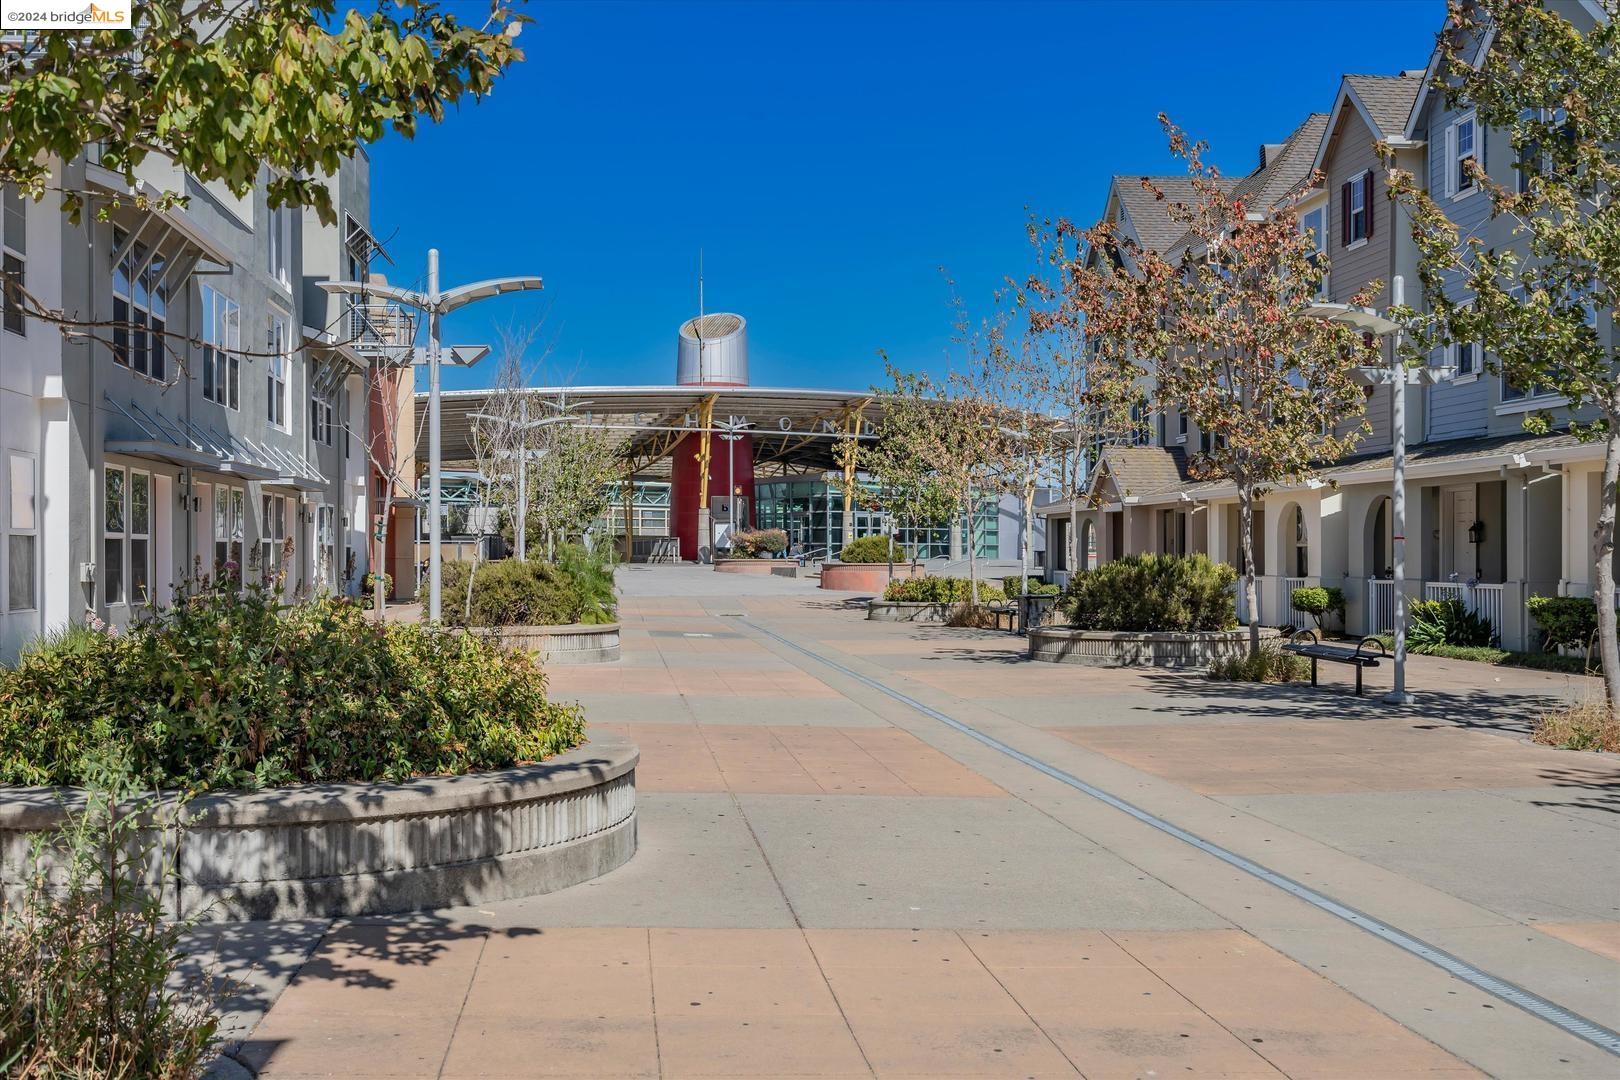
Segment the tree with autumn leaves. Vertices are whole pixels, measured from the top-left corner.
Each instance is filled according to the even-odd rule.
[[[1414,363],[1434,347],[1454,341],[1482,342],[1489,362],[1511,384],[1541,388],[1567,400],[1571,433],[1605,446],[1598,514],[1592,538],[1600,659],[1610,713],[1620,717],[1620,637],[1617,633],[1615,571],[1617,484],[1620,480],[1620,374],[1616,368],[1613,317],[1620,294],[1620,34],[1614,14],[1584,30],[1546,6],[1515,0],[1451,0],[1446,31],[1440,37],[1431,88],[1455,108],[1474,110],[1479,126],[1507,133],[1515,157],[1511,179],[1494,179],[1475,163],[1468,164],[1473,180],[1489,199],[1492,239],[1479,227],[1463,235],[1416,177],[1392,169],[1390,190],[1411,212],[1426,313],[1413,317]],[[1550,430],[1555,418],[1538,411],[1527,415],[1526,427],[1536,433]]]
[[[1193,195],[1186,201],[1167,204],[1169,216],[1188,230],[1167,258],[1146,250],[1133,251],[1134,272],[1115,280],[1117,313],[1133,367],[1151,373],[1151,397],[1158,409],[1181,409],[1206,438],[1190,465],[1195,476],[1232,483],[1238,498],[1242,578],[1251,655],[1259,652],[1254,525],[1257,502],[1275,485],[1299,482],[1352,451],[1365,433],[1365,396],[1356,369],[1381,363],[1379,345],[1350,327],[1313,316],[1323,272],[1313,239],[1301,230],[1292,204],[1258,205],[1228,182],[1206,158],[1207,145],[1193,140],[1161,114],[1172,153],[1185,163]],[[1352,302],[1366,305],[1379,285],[1375,281]]]

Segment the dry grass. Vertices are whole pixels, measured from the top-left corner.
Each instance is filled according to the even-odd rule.
[[[1620,722],[1603,700],[1589,700],[1544,714],[1538,718],[1532,736],[1533,741],[1558,748],[1583,751],[1620,752]]]

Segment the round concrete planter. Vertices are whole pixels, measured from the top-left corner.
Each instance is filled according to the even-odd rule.
[[[889,563],[857,563],[825,562],[821,568],[820,588],[831,590],[882,593],[889,580]],[[897,580],[924,576],[922,566],[909,563],[896,563],[893,567],[893,577]]]
[[[748,574],[766,576],[772,575],[778,567],[797,565],[790,560],[767,558],[720,558],[713,563],[713,567],[716,572],[736,574]]]
[[[867,602],[867,620],[872,621],[929,623],[944,623],[955,605],[948,603],[909,602],[887,601],[880,599],[874,599]]]
[[[477,632],[494,635],[505,646],[539,654],[544,664],[557,665],[575,665],[619,661],[621,654],[619,624],[582,624],[510,626],[482,629]]]
[[[182,806],[177,824],[172,794],[148,810],[149,884],[162,890],[166,911],[211,921],[329,917],[469,905],[551,892],[601,875],[625,863],[636,850],[636,746],[622,736],[600,735],[581,747],[539,764],[467,776],[423,778],[405,783],[308,785],[254,792],[205,795]],[[86,799],[78,788],[0,788],[0,880],[14,889],[29,861],[29,833],[54,832]]]
[[[1139,633],[1080,630],[1066,627],[1031,628],[1027,638],[1029,659],[1042,661],[1112,667],[1125,666],[1184,668],[1208,667],[1215,659],[1243,656],[1248,650],[1248,632],[1246,628],[1215,632],[1165,632]],[[1277,639],[1281,634],[1276,628],[1262,627],[1259,632],[1262,640]]]

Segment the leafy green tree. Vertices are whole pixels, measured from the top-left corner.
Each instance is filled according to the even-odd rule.
[[[1325,267],[1317,262],[1314,239],[1300,230],[1291,205],[1256,205],[1224,183],[1217,169],[1205,161],[1206,145],[1193,141],[1161,114],[1173,153],[1184,160],[1194,193],[1188,202],[1170,204],[1169,215],[1189,230],[1189,240],[1173,263],[1150,252],[1139,252],[1138,274],[1120,281],[1138,294],[1130,306],[1140,317],[1131,339],[1139,361],[1152,367],[1158,408],[1180,408],[1212,440],[1191,461],[1195,474],[1232,483],[1237,492],[1250,656],[1260,653],[1254,534],[1255,505],[1269,486],[1310,476],[1322,462],[1334,462],[1352,450],[1366,430],[1364,393],[1353,377],[1356,368],[1380,363],[1377,346],[1349,326],[1310,317]],[[1364,305],[1376,288],[1375,282],[1354,299]]]
[[[1433,86],[1453,107],[1474,109],[1481,127],[1507,132],[1515,155],[1515,175],[1507,184],[1494,180],[1473,163],[1470,175],[1489,198],[1491,217],[1507,225],[1511,240],[1491,244],[1474,228],[1466,238],[1412,175],[1393,170],[1390,191],[1410,209],[1420,256],[1420,278],[1429,312],[1413,339],[1419,352],[1448,341],[1480,341],[1503,377],[1514,385],[1544,389],[1566,398],[1572,415],[1585,408],[1596,419],[1571,421],[1574,435],[1605,444],[1600,503],[1592,540],[1600,659],[1610,713],[1620,716],[1620,639],[1617,635],[1614,566],[1617,490],[1620,473],[1620,381],[1612,342],[1613,315],[1620,292],[1620,157],[1620,35],[1611,1],[1607,17],[1586,30],[1541,4],[1510,0],[1451,0],[1447,31],[1440,37]],[[1543,433],[1553,422],[1546,413],[1532,413],[1525,427]],[[1477,44],[1489,36],[1489,50],[1476,65]]]
[[[937,420],[934,404],[925,396],[919,378],[901,371],[885,360],[890,387],[876,391],[884,409],[880,440],[858,444],[857,457],[858,467],[872,476],[879,485],[881,507],[899,523],[917,530],[950,521],[959,503],[939,474],[934,426]]]
[[[0,182],[14,184],[35,198],[44,197],[53,159],[71,159],[92,144],[99,147],[99,162],[134,184],[136,168],[151,154],[168,159],[200,181],[219,181],[239,197],[252,188],[263,165],[275,174],[268,186],[269,204],[311,206],[328,225],[336,218],[322,177],[389,129],[410,138],[420,118],[437,121],[464,96],[482,97],[522,54],[514,42],[525,18],[493,3],[477,26],[463,22],[450,5],[418,0],[377,3],[370,11],[340,10],[335,0],[133,0],[131,30],[57,31],[27,35],[20,46],[0,53]],[[76,219],[84,204],[84,192],[64,191],[64,206]]]

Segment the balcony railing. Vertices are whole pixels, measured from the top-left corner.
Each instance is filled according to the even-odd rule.
[[[351,305],[348,315],[347,340],[356,353],[369,357],[380,356],[393,362],[399,362],[409,356],[414,347],[416,328],[416,312],[398,305],[362,298]]]

